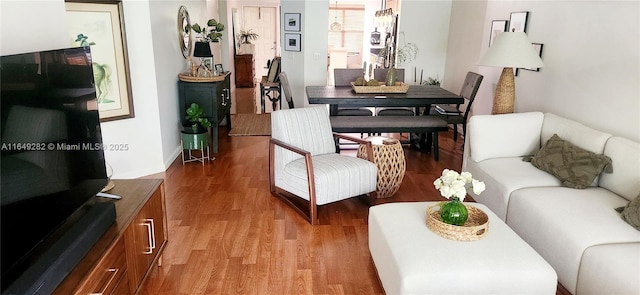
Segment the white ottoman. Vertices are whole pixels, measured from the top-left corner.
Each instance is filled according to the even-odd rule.
[[[432,232],[426,225],[426,208],[435,202],[410,202],[405,203],[389,203],[371,207],[369,214],[369,248],[376,268],[386,294],[390,295],[405,294],[556,294],[557,276],[552,267],[491,211],[485,205],[474,203],[472,204],[485,212],[489,218],[489,231],[481,240],[465,242],[445,239]]]

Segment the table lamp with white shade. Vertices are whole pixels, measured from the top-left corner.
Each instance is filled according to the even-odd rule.
[[[543,63],[527,36],[524,32],[504,32],[499,35],[495,41],[481,59],[479,65],[483,66],[504,67],[498,82],[496,89],[492,112],[494,114],[514,113],[515,90],[514,73],[512,68],[538,68],[543,67]]]

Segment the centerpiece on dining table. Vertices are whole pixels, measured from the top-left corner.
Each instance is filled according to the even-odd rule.
[[[488,216],[483,211],[476,207],[463,202],[467,194],[467,189],[471,189],[477,195],[481,194],[485,189],[485,185],[483,182],[473,178],[470,172],[465,172],[459,173],[456,171],[448,169],[444,169],[441,176],[434,181],[434,185],[443,197],[450,200],[437,203],[427,208],[427,225],[431,230],[439,235],[452,240],[467,241],[477,240],[483,237],[488,231]]]
[[[355,81],[351,82],[353,90],[357,93],[374,93],[372,94],[381,93],[407,93],[409,86],[408,84],[401,82],[395,82],[395,85],[386,85],[372,78],[366,81],[364,74],[362,77],[358,77]]]

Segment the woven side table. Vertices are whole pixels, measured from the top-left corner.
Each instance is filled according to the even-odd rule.
[[[372,136],[364,139],[372,143],[374,162],[378,166],[377,185],[377,198],[387,198],[393,196],[400,187],[406,170],[406,166],[404,154],[402,147],[399,141],[395,139],[377,136]],[[367,159],[365,145],[359,145],[357,156],[360,158]]]

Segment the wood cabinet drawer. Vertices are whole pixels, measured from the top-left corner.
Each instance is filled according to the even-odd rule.
[[[126,277],[127,268],[124,239],[119,239],[108,253],[108,254],[103,257],[94,270],[87,277],[84,281],[85,283],[76,294],[123,294],[113,292],[120,283],[122,279],[128,280],[127,275]]]

